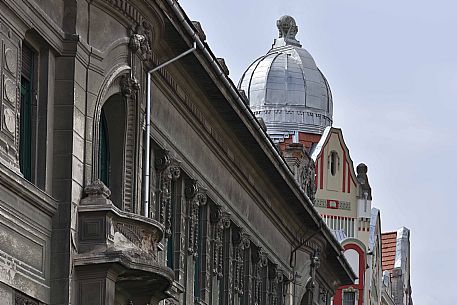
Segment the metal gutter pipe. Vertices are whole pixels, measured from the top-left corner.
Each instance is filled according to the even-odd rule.
[[[151,120],[151,75],[158,70],[176,61],[190,53],[194,52],[196,49],[196,45],[194,41],[193,47],[177,56],[163,63],[152,69],[147,72],[147,92],[146,115],[146,137],[145,141],[144,178],[143,198],[144,214],[145,217],[149,217],[150,186],[150,142]]]

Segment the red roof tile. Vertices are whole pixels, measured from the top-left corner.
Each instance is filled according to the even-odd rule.
[[[382,254],[382,269],[383,271],[387,270],[391,272],[394,267],[396,250],[396,241],[397,233],[395,232],[387,232],[381,234]]]

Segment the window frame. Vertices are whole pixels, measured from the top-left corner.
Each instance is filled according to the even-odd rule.
[[[34,158],[36,155],[34,148],[33,126],[37,123],[33,116],[34,94],[37,90],[37,73],[38,51],[25,40],[22,42],[21,53],[21,66],[20,75],[21,79],[20,84],[20,107],[19,111],[20,115],[19,124],[19,163],[20,171],[23,175],[25,179],[32,183],[36,182],[35,171],[35,165]],[[29,50],[30,56],[28,71],[28,75],[24,73],[24,54],[24,50]]]

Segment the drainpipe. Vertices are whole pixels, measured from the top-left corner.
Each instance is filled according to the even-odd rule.
[[[143,189],[144,191],[143,195],[144,215],[145,217],[149,217],[150,177],[150,145],[151,113],[151,75],[158,70],[193,52],[196,50],[196,46],[195,41],[192,48],[152,69],[147,72],[147,92],[146,115],[146,136],[145,151],[144,182],[145,184]]]

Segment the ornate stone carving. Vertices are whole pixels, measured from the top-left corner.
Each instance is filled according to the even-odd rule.
[[[171,161],[171,157],[169,151],[167,150],[163,150],[159,152],[158,152],[154,162],[155,168],[160,171],[164,170],[167,166],[169,166]]]
[[[132,213],[128,213],[118,209],[109,201],[97,205],[83,204],[78,206],[79,214],[79,241],[78,250],[80,254],[84,253],[93,254],[97,252],[103,253],[108,256],[117,255],[121,253],[130,259],[146,261],[157,261],[158,244],[162,236],[161,228],[156,221]],[[99,189],[92,193],[99,194]]]
[[[325,288],[321,287],[320,286],[319,292],[320,300],[325,304],[326,304],[328,296],[328,292]]]
[[[309,304],[312,304],[314,299],[314,292],[316,284],[315,279],[316,281],[316,272],[320,265],[320,251],[319,249],[315,249],[312,256],[311,257],[310,270],[309,277],[306,283],[306,293],[305,295],[308,299]]]
[[[232,236],[232,240],[234,247],[233,270],[234,275],[233,276],[233,288],[235,293],[242,295],[244,290],[244,253],[246,249],[250,247],[250,243],[249,239],[242,231],[238,229],[233,231]]]
[[[130,36],[129,46],[132,51],[133,52],[135,53],[140,49],[141,45],[145,43],[146,37],[143,35],[136,33],[135,33]]]
[[[124,74],[117,79],[121,90],[121,92],[125,99],[127,112],[126,121],[125,156],[124,176],[123,205],[124,210],[130,212],[134,212],[135,208],[135,195],[134,191],[136,181],[135,177],[138,170],[135,166],[135,158],[136,160],[135,152],[138,144],[137,135],[139,126],[137,116],[138,118],[138,103],[137,101],[138,97],[137,93],[140,88],[139,81],[135,78],[134,65],[131,65],[132,71],[128,74]]]
[[[6,128],[10,133],[14,133],[14,132],[16,128],[16,118],[15,114],[13,110],[7,107],[5,107],[4,110],[4,123]]]
[[[315,279],[315,275],[316,271],[320,266],[320,251],[319,249],[315,249],[312,257],[311,264],[311,275],[313,279]]]
[[[285,304],[286,285],[290,282],[291,282],[292,279],[288,277],[288,275],[282,270],[278,270],[277,275],[277,296],[276,294],[277,300],[277,304]]]
[[[310,159],[306,165],[304,166],[302,174],[302,187],[310,200],[313,202],[315,201],[315,194],[317,190],[316,184],[315,181],[315,166],[314,161]]]
[[[164,224],[165,228],[165,233],[166,237],[170,237],[172,233],[171,229],[172,221],[172,209],[171,205],[172,197],[171,199],[172,187],[172,181],[176,181],[180,176],[180,162],[170,157],[169,151],[164,150],[159,153],[157,158],[155,160],[155,166],[158,171],[159,177],[159,191],[160,195],[158,199],[159,199],[158,209],[159,221]]]
[[[270,304],[273,305],[277,305],[278,301],[278,290],[279,276],[277,266],[276,264],[270,263],[269,265],[268,272],[268,276],[270,283],[270,289],[269,287],[270,293]]]
[[[255,247],[251,253],[251,259],[253,266],[253,273],[252,288],[253,294],[254,304],[261,304],[262,300],[262,286],[263,284],[262,269],[267,266],[268,261],[265,254],[262,252],[260,247]]]
[[[6,78],[5,79],[4,85],[5,87],[5,93],[8,101],[14,105],[16,104],[16,96],[17,92],[15,83],[13,80]]]
[[[210,220],[213,225],[213,238],[214,236],[213,245],[213,249],[212,268],[213,274],[217,276],[218,278],[222,278],[223,264],[223,235],[224,229],[228,229],[231,223],[230,221],[229,214],[223,212],[221,206],[215,206],[217,207],[212,207],[211,212]]]
[[[38,301],[36,301],[24,295],[20,294],[16,292],[15,297],[15,305],[39,305]]]
[[[97,179],[90,184],[85,187],[84,189],[84,193],[88,196],[100,196],[106,198],[107,198],[111,195],[111,191],[108,188],[102,181]]]
[[[223,214],[222,209],[220,206],[215,206],[211,208],[210,213],[210,220],[211,224],[217,224],[221,219]]]
[[[123,75],[120,80],[121,91],[123,95],[127,98],[131,96],[136,94],[136,93],[140,88],[140,86],[138,80],[134,77],[132,77],[128,75]]]
[[[285,15],[287,16],[283,16],[278,20],[277,21],[277,25],[279,33],[279,38],[289,39],[292,40],[296,41],[295,37],[298,31],[298,27],[293,17],[289,16]]]
[[[188,253],[196,257],[197,253],[198,245],[198,213],[199,207],[206,204],[207,200],[206,190],[198,186],[197,181],[195,180],[191,180],[186,184],[185,191],[185,196],[187,200],[189,223],[188,248]]]
[[[14,75],[16,75],[17,69],[17,60],[15,52],[11,49],[9,49],[9,48],[5,50],[5,58],[6,68]]]
[[[134,54],[138,53],[142,56],[144,60],[150,61],[152,57],[151,40],[152,42],[152,30],[151,26],[147,21],[143,21],[136,26],[131,32],[129,46],[131,50]]]
[[[146,252],[157,260],[157,244],[159,240],[158,232],[146,232],[142,227],[132,224],[121,222],[116,222],[114,225],[115,231],[120,233],[126,237],[130,241],[140,249]]]

